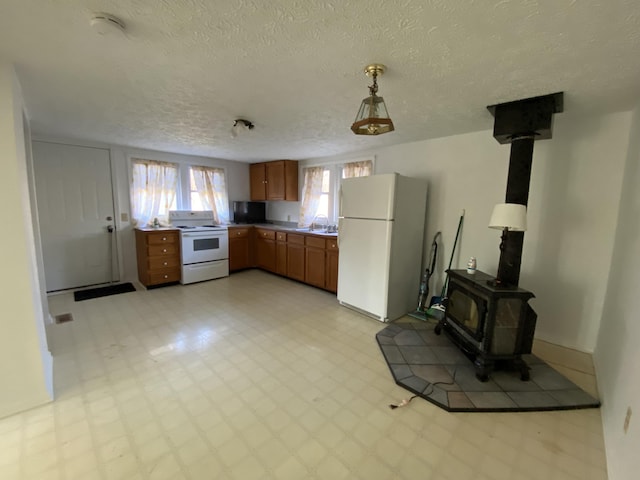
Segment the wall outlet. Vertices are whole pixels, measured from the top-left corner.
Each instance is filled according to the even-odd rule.
[[[630,421],[632,414],[632,410],[630,406],[627,409],[626,415],[625,417],[623,429],[625,434],[628,432]]]
[[[289,213],[287,216],[287,221],[290,222],[291,220],[291,216]]]
[[[121,222],[128,222],[129,220],[129,218],[128,213],[121,213]]]

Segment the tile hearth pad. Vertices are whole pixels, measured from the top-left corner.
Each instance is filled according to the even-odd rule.
[[[391,323],[375,336],[392,374],[397,384],[448,411],[459,412],[485,412],[562,410],[599,407],[601,403],[533,354],[522,356],[530,368],[530,381],[521,381],[519,371],[493,371],[488,382],[480,382],[475,376],[475,369],[471,360],[464,355],[445,334],[435,335],[432,324],[421,322]]]

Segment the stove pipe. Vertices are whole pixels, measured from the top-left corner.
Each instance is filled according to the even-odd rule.
[[[552,138],[553,114],[563,112],[563,92],[489,106],[487,108],[495,118],[494,125],[494,137],[500,144],[511,144],[511,148],[505,202],[528,206],[528,201],[534,141]],[[504,247],[501,251],[497,275],[506,285],[518,286],[519,280],[524,236],[524,232],[507,231],[505,234]]]

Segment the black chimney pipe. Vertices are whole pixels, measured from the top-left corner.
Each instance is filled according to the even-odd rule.
[[[533,152],[533,145],[536,140],[552,138],[552,128],[553,114],[563,112],[563,92],[490,106],[486,107],[494,117],[494,137],[501,144],[511,144],[509,167],[505,199],[505,203],[513,203],[527,206],[528,202]],[[497,277],[506,286],[518,286],[524,237],[524,232],[506,231],[504,235],[504,241],[500,256]]]

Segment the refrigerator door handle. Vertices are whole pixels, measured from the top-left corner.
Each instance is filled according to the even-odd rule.
[[[343,217],[343,195],[342,186],[339,187],[338,204],[338,215],[339,217]]]
[[[336,244],[339,250],[340,246],[340,232],[344,233],[343,228],[344,230],[344,222],[342,222],[342,218],[339,217],[338,220],[338,234],[336,238]]]

